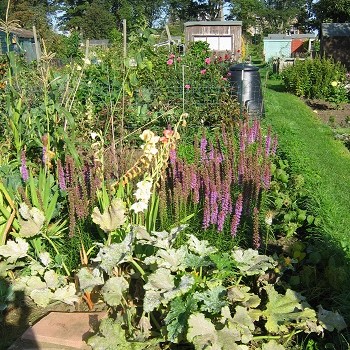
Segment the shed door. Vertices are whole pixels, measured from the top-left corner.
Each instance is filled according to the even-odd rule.
[[[208,43],[211,50],[218,51],[232,51],[232,36],[195,36],[193,37],[194,41],[204,41]]]

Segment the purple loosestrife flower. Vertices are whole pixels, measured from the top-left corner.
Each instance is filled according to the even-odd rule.
[[[209,227],[210,221],[210,207],[208,197],[206,197],[204,203],[203,221],[203,226],[202,224],[203,229],[207,229]]]
[[[270,163],[268,162],[265,167],[263,179],[263,185],[265,189],[269,189],[270,188],[271,174]]]
[[[60,160],[58,160],[57,165],[58,176],[59,184],[59,188],[64,191],[68,190],[67,189],[65,176],[63,166],[62,168],[62,164]]]
[[[268,131],[268,133],[266,137],[265,150],[265,156],[268,157],[270,153],[271,143],[271,128],[269,128]]]
[[[214,148],[212,143],[210,143],[210,149],[208,157],[209,160],[214,160]]]
[[[42,162],[45,167],[47,163],[47,150],[45,146],[43,146],[42,151]]]
[[[191,185],[190,185],[192,190],[194,190],[196,188],[197,184],[197,175],[195,171],[193,165],[191,168]]]
[[[176,158],[176,149],[171,148],[169,152],[169,156],[170,162],[173,166],[175,164],[177,156]]]
[[[211,224],[215,224],[217,223],[218,211],[218,207],[217,202],[218,194],[215,186],[214,184],[211,192],[210,195],[210,206],[211,210],[210,217],[210,222]]]
[[[225,222],[226,216],[225,212],[222,210],[221,210],[218,215],[217,224],[217,228],[219,232],[222,232],[223,231],[223,227]]]
[[[22,150],[21,155],[21,164],[20,171],[23,181],[27,181],[29,178],[29,173],[26,164],[26,154],[24,150]]]
[[[235,211],[234,215],[232,219],[231,226],[231,235],[234,237],[236,235],[238,226],[240,222],[242,212],[243,200],[243,195],[240,193],[237,199],[235,207]]]
[[[272,150],[271,151],[271,155],[273,155],[273,157],[276,153],[278,145],[278,139],[276,135],[273,140]]]
[[[207,140],[205,136],[203,134],[203,136],[200,143],[200,150],[201,160],[207,160],[206,151],[207,144]]]

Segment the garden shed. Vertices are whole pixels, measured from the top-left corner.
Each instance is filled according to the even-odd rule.
[[[264,49],[265,61],[267,62],[273,59],[280,58],[280,59],[284,58],[299,57],[311,52],[312,48],[312,44],[316,38],[316,34],[312,33],[306,34],[293,34],[289,35],[279,34],[269,34],[268,37],[264,38]]]
[[[332,57],[336,61],[338,61],[345,65],[350,70],[350,23],[323,23],[321,27],[320,42],[320,47],[321,55],[328,58]]]
[[[34,32],[21,28],[13,28],[9,34],[9,47],[10,51],[14,51],[18,53],[23,54],[27,61],[30,62],[36,59],[36,54],[34,40]],[[5,54],[7,51],[7,36],[6,31],[0,30],[0,54]]]
[[[185,29],[185,44],[187,45],[192,42],[197,41],[204,41],[208,43],[211,50],[219,54],[224,54],[228,52],[232,55],[235,60],[238,60],[240,55],[241,45],[242,25],[242,21],[194,21],[184,23]]]

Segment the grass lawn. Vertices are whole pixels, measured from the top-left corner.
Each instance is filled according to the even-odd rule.
[[[273,129],[278,135],[281,148],[290,162],[292,170],[304,176],[306,186],[312,200],[312,209],[316,211],[322,221],[320,232],[326,241],[338,248],[350,259],[350,153],[341,142],[335,140],[331,128],[319,121],[311,109],[296,96],[282,92],[282,81],[267,81],[264,92],[266,115],[264,122],[271,125]]]

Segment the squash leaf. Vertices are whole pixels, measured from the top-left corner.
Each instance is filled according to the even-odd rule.
[[[126,206],[124,202],[119,198],[114,198],[109,206],[106,211],[104,211],[102,215],[99,208],[95,207],[91,216],[94,223],[98,224],[103,231],[107,233],[111,232],[122,226],[126,220],[126,216],[125,214],[126,210]]]
[[[20,216],[18,220],[21,227],[19,233],[23,237],[30,237],[34,236],[38,234],[42,228],[45,221],[45,216],[43,212],[37,208],[33,207],[30,210],[26,203],[21,203],[19,210]]]
[[[265,255],[260,255],[257,250],[250,249],[244,250],[240,248],[235,248],[232,255],[237,264],[238,268],[243,275],[250,276],[254,275],[263,274],[267,270],[275,267],[276,263],[272,258]]]
[[[3,256],[7,258],[7,262],[11,264],[12,263],[14,263],[19,259],[27,256],[27,252],[29,248],[29,245],[24,239],[20,238],[16,238],[16,242],[11,240],[7,241],[6,245],[4,245],[0,246],[0,256]]]
[[[102,294],[106,303],[111,306],[117,306],[121,304],[122,296],[123,298],[123,293],[128,290],[129,286],[128,282],[124,277],[120,276],[115,276],[117,277],[112,277],[106,281],[106,282],[102,289]]]
[[[96,268],[94,269],[90,269],[86,267],[83,267],[78,271],[77,276],[79,280],[79,286],[81,290],[87,291],[91,291],[95,286],[104,284],[104,280],[100,270]]]
[[[321,305],[318,306],[318,311],[317,316],[322,326],[327,330],[332,332],[336,329],[337,331],[341,331],[347,327],[343,317],[337,312],[328,311],[324,309],[323,309]]]
[[[268,302],[266,306],[266,310],[263,311],[263,316],[267,319],[265,326],[268,331],[272,333],[288,333],[290,326],[301,329],[308,329],[307,323],[311,321],[317,321],[315,311],[301,304],[302,298],[295,292],[289,289],[288,288],[285,295],[279,294],[272,285],[268,285],[264,288],[268,295]]]

